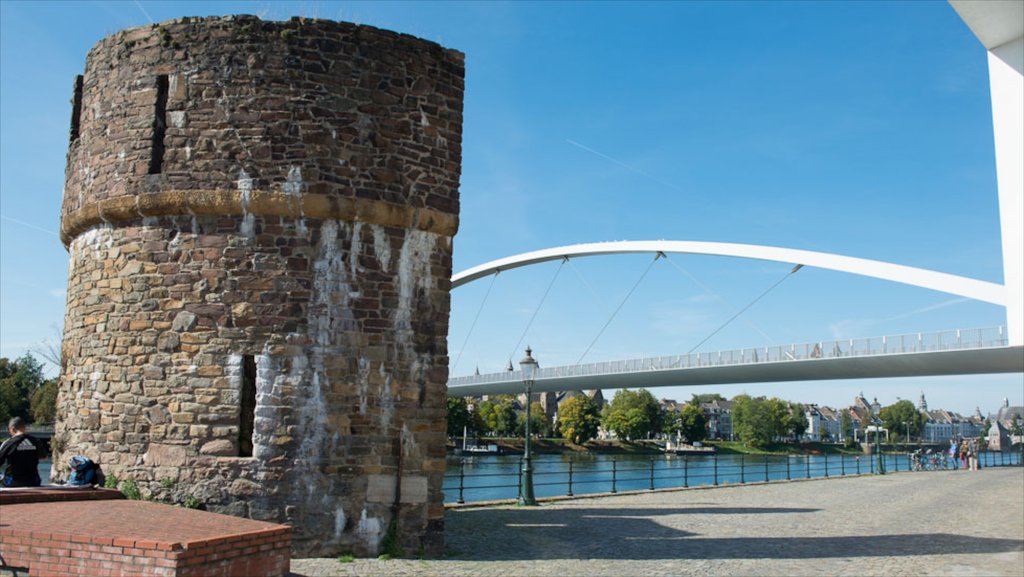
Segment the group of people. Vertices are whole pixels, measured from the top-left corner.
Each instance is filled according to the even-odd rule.
[[[958,444],[955,439],[951,439],[948,453],[954,469],[975,470],[979,470],[979,447],[976,439],[964,439]]]

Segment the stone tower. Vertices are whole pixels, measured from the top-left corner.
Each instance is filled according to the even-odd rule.
[[[145,496],[204,503],[208,510],[293,524],[296,554],[378,553],[386,540],[412,552],[440,552],[442,542],[447,339],[452,242],[458,223],[464,61],[462,54],[417,38],[364,26],[320,20],[273,22],[243,16],[177,20],[122,31],[100,41],[88,54],[84,75],[76,78],[60,232],[71,256],[54,458],[57,464],[80,452],[98,461],[108,475],[136,481]]]

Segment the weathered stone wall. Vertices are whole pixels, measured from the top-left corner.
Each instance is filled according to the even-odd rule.
[[[60,229],[71,254],[55,449],[56,463],[81,452],[100,462],[108,475],[137,480],[144,493],[180,501],[197,497],[211,510],[295,525],[293,548],[298,554],[378,553],[392,520],[404,550],[438,552],[442,546],[445,394],[452,238],[457,228],[463,77],[463,55],[422,40],[368,27],[325,21],[263,22],[253,16],[179,20],[124,31],[103,39],[91,52],[77,88]],[[251,441],[245,425],[247,386],[256,393]]]

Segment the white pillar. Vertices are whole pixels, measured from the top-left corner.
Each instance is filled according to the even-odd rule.
[[[988,51],[988,58],[1002,243],[1009,345],[1024,346],[1024,3],[1019,0],[978,1],[970,0],[949,0],[950,4]]]
[[[991,49],[988,58],[992,104],[995,148],[1006,297],[1009,345],[1024,345],[1024,72],[1024,36],[1014,40]]]

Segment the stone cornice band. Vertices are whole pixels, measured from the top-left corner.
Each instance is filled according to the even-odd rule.
[[[60,236],[62,242],[67,248],[73,239],[93,226],[103,223],[128,222],[147,217],[245,215],[290,217],[359,222],[421,230],[449,237],[454,236],[458,228],[458,216],[427,208],[415,208],[380,201],[323,194],[292,194],[276,191],[252,191],[246,201],[238,190],[176,190],[110,198],[86,204],[78,209],[62,216]]]

